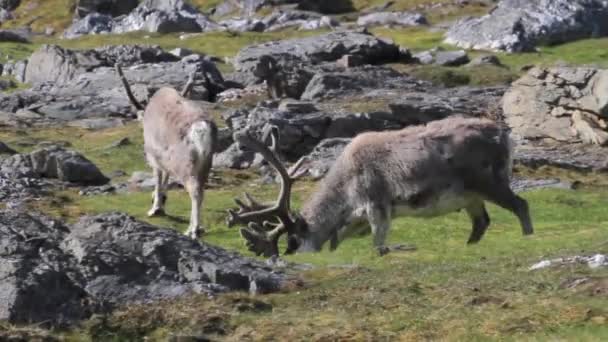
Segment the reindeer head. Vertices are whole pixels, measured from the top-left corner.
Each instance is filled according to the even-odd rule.
[[[254,76],[265,80],[272,77],[277,71],[277,62],[272,56],[268,55],[262,55],[259,59],[253,71]]]
[[[291,254],[299,248],[301,239],[307,234],[306,223],[300,215],[291,211],[290,202],[291,189],[295,180],[305,172],[300,170],[305,158],[301,159],[288,171],[280,161],[276,153],[278,131],[277,127],[266,126],[263,136],[262,141],[255,139],[248,131],[242,131],[235,134],[236,139],[240,145],[261,154],[264,158],[276,171],[279,175],[281,180],[281,186],[277,202],[270,204],[263,204],[255,200],[248,194],[244,193],[245,201],[235,198],[235,202],[239,207],[238,211],[229,209],[227,221],[229,227],[238,224],[245,224],[248,226],[240,230],[241,236],[245,239],[248,249],[258,255],[270,256],[278,255],[278,241],[283,234],[287,233],[287,246],[285,254]],[[265,142],[270,134],[271,143],[268,147],[261,141]]]

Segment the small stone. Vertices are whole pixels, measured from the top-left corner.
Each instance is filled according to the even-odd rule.
[[[337,61],[338,66],[339,66],[346,69],[346,68],[350,68],[363,65],[365,64],[365,60],[360,56],[352,55],[348,54],[346,55],[345,55]]]

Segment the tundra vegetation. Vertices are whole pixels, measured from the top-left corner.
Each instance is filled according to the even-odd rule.
[[[608,224],[608,177],[605,170],[548,163],[543,165],[515,160],[514,175],[518,179],[558,179],[575,184],[573,189],[548,188],[532,189],[518,194],[529,203],[535,234],[523,237],[518,219],[509,212],[488,202],[487,210],[493,222],[481,242],[472,246],[465,244],[471,232],[469,216],[464,211],[434,218],[395,217],[385,244],[409,244],[417,249],[378,256],[368,235],[349,237],[334,252],[326,248],[319,252],[280,256],[284,260],[297,266],[303,283],[276,293],[253,296],[240,291],[213,296],[195,295],[145,304],[126,304],[111,312],[94,315],[70,327],[48,327],[44,323],[27,324],[0,321],[0,339],[30,340],[107,341],[204,339],[234,341],[252,340],[353,341],[365,340],[532,341],[605,341],[608,337],[608,267],[590,268],[584,264],[571,264],[532,271],[528,268],[540,260],[577,255],[608,254],[606,231]],[[326,28],[308,31],[291,28],[269,32],[207,32],[181,37],[181,33],[132,32],[121,34],[86,35],[73,39],[60,39],[61,33],[72,21],[76,0],[22,0],[12,14],[17,18],[1,24],[1,28],[17,28],[29,23],[34,33],[53,28],[53,34],[31,36],[31,43],[0,42],[0,64],[25,59],[46,43],[77,50],[124,44],[155,44],[166,50],[180,47],[221,59],[234,57],[246,46],[272,41],[316,36],[332,31]],[[586,66],[599,69],[608,67],[608,38],[590,37],[553,45],[540,45],[537,51],[517,53],[492,52],[502,65],[441,66],[434,64],[391,62],[385,66],[441,87],[458,89],[468,86],[507,86],[528,72],[529,67]],[[144,141],[140,121],[128,120],[121,126],[90,129],[71,125],[29,126],[0,126],[0,141],[24,155],[52,142],[83,154],[117,185],[126,182],[135,171],[149,170],[143,152]],[[83,195],[84,187],[63,184],[52,188],[51,193],[26,203],[26,210],[41,212],[71,224],[83,216],[118,210],[160,227],[187,232],[192,205],[188,193],[179,187],[168,190],[167,216],[147,217],[151,202],[149,190]],[[235,207],[232,199],[247,191],[263,202],[277,199],[277,186],[268,180],[268,172],[256,167],[240,170],[218,167],[211,170],[205,193],[205,206],[201,213],[206,230],[201,240],[264,261],[249,251],[236,228],[226,225],[226,209]],[[389,11],[419,11],[425,15],[430,25],[415,27],[372,27],[368,31],[409,49],[411,55],[437,48],[452,52],[459,49],[443,42],[445,28],[454,20],[467,15],[479,16],[488,12],[493,1],[396,0]],[[347,96],[322,100],[314,104],[327,112],[370,113],[389,110],[389,100]],[[265,91],[231,101],[212,103],[207,109],[221,131],[236,124],[227,114],[240,110],[254,111],[267,96]],[[313,177],[303,177],[293,183],[291,207],[297,211],[319,182]],[[331,15],[342,22],[355,21],[360,12],[387,3],[379,0],[354,0],[351,12]],[[224,1],[192,0],[192,4],[205,13]],[[3,95],[27,88],[31,85],[15,81],[15,87],[1,90]],[[216,63],[224,76],[236,70],[231,63]],[[472,49],[466,53],[471,60],[489,53]],[[272,12],[272,7],[259,8],[255,15],[264,16]],[[279,240],[280,251],[285,249],[286,240]],[[11,209],[7,203],[0,203],[0,209]]]

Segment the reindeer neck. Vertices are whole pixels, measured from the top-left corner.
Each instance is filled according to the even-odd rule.
[[[305,250],[320,250],[324,243],[330,239],[337,230],[346,224],[352,210],[350,203],[345,193],[343,186],[334,184],[330,186],[323,181],[317,188],[310,198],[306,201],[300,213],[307,225],[307,232],[303,240],[303,246]]]

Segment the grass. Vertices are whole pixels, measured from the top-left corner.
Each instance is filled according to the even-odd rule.
[[[602,340],[608,336],[608,330],[603,323],[608,316],[606,296],[576,289],[565,289],[559,285],[577,277],[607,278],[608,270],[593,270],[577,265],[531,272],[527,267],[543,258],[585,253],[608,252],[605,230],[608,219],[608,195],[600,191],[541,190],[523,194],[531,205],[536,231],[535,235],[523,238],[514,216],[494,206],[488,207],[493,224],[482,242],[474,247],[465,244],[470,224],[464,212],[433,219],[397,218],[394,222],[388,242],[415,244],[419,249],[414,252],[393,253],[381,258],[372,253],[370,236],[354,238],[343,243],[337,251],[287,257],[291,261],[312,264],[316,268],[303,274],[306,286],[294,291],[251,298],[243,294],[221,296],[215,300],[196,297],[153,305],[126,307],[105,318],[88,321],[79,330],[68,332],[72,336],[112,337],[116,340],[139,339],[145,335],[162,341],[172,333],[190,333],[214,336],[220,340],[454,340],[526,340],[543,341],[581,334],[592,340]],[[148,193],[79,198],[74,194],[64,194],[69,200],[56,209],[74,216],[120,209],[141,219],[184,231],[190,203],[182,191],[170,192],[167,210],[174,218],[144,218],[150,200]],[[209,229],[205,241],[248,254],[235,230],[224,226],[224,209],[232,207],[231,198],[244,188],[267,199],[273,198],[276,189],[266,186],[253,189],[247,180],[242,186],[207,190],[204,221]],[[310,191],[312,183],[303,182],[293,191],[299,194],[294,206],[299,206],[304,195]],[[234,306],[243,301],[259,301],[264,310],[241,310]]]
[[[62,31],[71,23],[77,0],[24,0],[14,12],[16,19],[7,22],[5,27],[21,27],[31,25],[32,30],[36,32],[44,32],[46,28],[52,28],[57,32]]]

